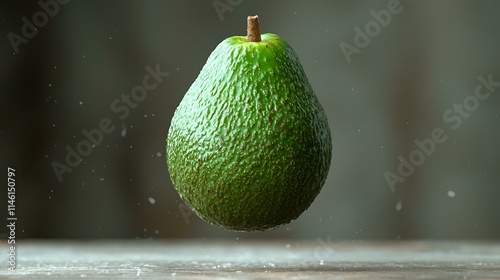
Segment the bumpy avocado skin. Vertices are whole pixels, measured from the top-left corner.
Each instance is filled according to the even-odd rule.
[[[326,116],[311,87],[296,54],[286,42],[276,34],[261,34],[262,42],[248,42],[245,36],[229,37],[219,44],[209,57],[205,65],[175,111],[167,137],[167,165],[173,185],[187,205],[204,220],[229,230],[244,231],[266,230],[288,223],[296,218],[309,207],[323,186],[328,174],[332,152],[331,135]]]

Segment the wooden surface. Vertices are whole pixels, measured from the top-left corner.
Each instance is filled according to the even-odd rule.
[[[15,272],[9,272],[6,268],[6,262],[2,261],[1,279],[255,279],[500,279],[500,242],[464,242],[460,241],[412,242],[397,241],[391,242],[335,242],[320,238],[310,241],[269,241],[263,242],[219,241],[149,241],[145,240],[125,241],[17,241],[17,267]],[[7,251],[7,243],[3,240],[1,245],[3,260]]]

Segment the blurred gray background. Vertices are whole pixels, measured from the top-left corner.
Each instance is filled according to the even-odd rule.
[[[222,238],[353,239],[480,238],[500,238],[499,144],[500,140],[500,86],[484,100],[473,99],[480,76],[500,82],[500,1],[494,1],[343,1],[250,1],[246,0],[188,1],[71,1],[67,3],[43,0],[40,3],[52,3],[47,13],[37,1],[3,1],[0,10],[1,95],[0,144],[2,171],[13,166],[17,177],[16,207],[18,219],[17,234],[18,238]],[[296,220],[275,230],[253,233],[230,232],[208,224],[189,212],[172,186],[165,162],[165,139],[174,110],[217,44],[227,37],[246,34],[246,16],[259,14],[262,33],[273,32],[287,40],[297,53],[313,87],[328,116],[333,135],[334,151],[332,166],[323,190],[308,210]],[[60,182],[51,166],[55,162],[64,163],[68,146],[75,148],[85,137],[81,130],[97,129],[102,118],[109,118],[115,127],[70,173],[64,173]],[[400,155],[407,161],[411,152],[419,148],[413,141],[430,138],[435,128],[443,130],[447,138],[402,182],[396,182],[391,189],[383,173],[389,172],[399,175]],[[170,74],[122,119],[109,106],[142,82],[147,66],[154,67]],[[384,26],[376,22],[372,13],[383,15],[389,6],[398,10]],[[35,20],[40,26],[30,38],[23,36],[24,17],[33,24]],[[467,101],[465,113],[451,112],[453,122],[442,115]],[[343,42],[359,49],[346,57],[340,47]],[[356,26],[365,33],[367,24],[372,37],[356,39]],[[0,205],[7,209],[5,184]],[[1,210],[0,219],[5,221],[7,211]],[[483,86],[481,94],[489,91]]]

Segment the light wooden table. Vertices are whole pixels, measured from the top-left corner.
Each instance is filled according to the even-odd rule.
[[[325,239],[308,241],[244,241],[246,242],[197,240],[173,241],[144,240],[116,241],[40,241],[18,240],[16,254],[17,267],[15,272],[9,272],[4,260],[0,274],[0,279],[211,279],[500,279],[500,242],[442,241],[414,241],[366,242],[362,241],[342,242],[331,242]],[[7,243],[2,241],[2,258],[6,260]]]

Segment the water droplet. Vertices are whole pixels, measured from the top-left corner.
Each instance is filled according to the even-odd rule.
[[[130,147],[131,148],[133,148],[132,144]]]
[[[402,200],[400,199],[397,203],[395,207],[396,211],[401,211],[402,207]]]
[[[85,58],[87,56],[84,55],[81,57]]]
[[[120,134],[123,138],[124,137],[127,135],[127,126],[124,124],[122,124],[122,129]]]
[[[147,118],[147,114],[144,114],[144,118]]]
[[[57,125],[54,124],[51,126],[55,127]]]
[[[150,115],[153,117],[155,117],[155,114],[153,113]]]
[[[149,197],[148,200],[150,203],[150,204],[154,205],[152,204],[155,204],[156,201],[153,197]]]
[[[100,181],[104,181],[104,178],[102,177],[101,176]]]
[[[83,101],[79,101],[79,105],[83,105]]]
[[[450,198],[454,198],[456,195],[457,194],[453,191],[449,190],[447,193],[447,194]]]
[[[159,234],[159,230],[158,229],[154,231],[155,234]]]
[[[52,84],[50,83],[47,85],[50,87],[52,87]]]
[[[156,155],[157,157],[161,157],[162,155],[162,153],[161,152],[157,152]]]

